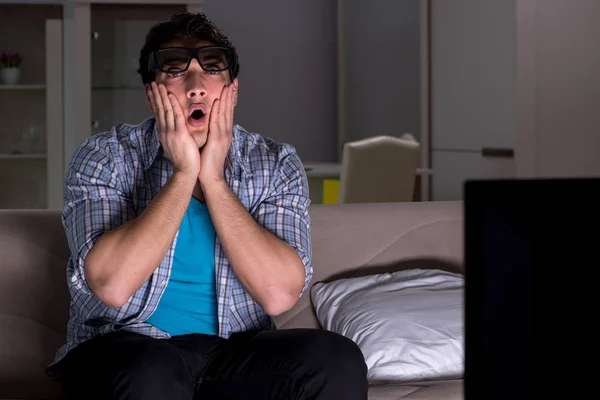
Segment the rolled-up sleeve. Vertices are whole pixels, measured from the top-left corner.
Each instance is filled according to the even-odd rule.
[[[289,150],[280,158],[273,185],[270,188],[270,195],[258,205],[253,215],[257,222],[272,233],[289,244],[297,253],[303,262],[305,270],[305,281],[300,295],[304,294],[313,276],[312,261],[311,228],[309,212],[310,201],[306,174],[303,166],[295,151]]]
[[[126,195],[126,191],[119,177],[118,166],[123,163],[114,157],[113,144],[105,138],[93,137],[88,139],[77,149],[72,158],[67,173],[64,190],[62,220],[71,254],[67,275],[70,287],[91,295],[85,276],[84,263],[87,255],[99,237],[104,233],[112,230],[132,219],[134,215],[133,208]]]

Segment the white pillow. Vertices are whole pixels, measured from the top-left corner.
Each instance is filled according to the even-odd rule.
[[[464,369],[463,297],[464,275],[437,270],[412,269],[393,273],[343,279],[327,283],[316,283],[311,290],[311,298],[318,319],[324,329],[336,332],[353,340],[362,349],[368,368],[368,378],[371,383],[393,381],[462,378]]]

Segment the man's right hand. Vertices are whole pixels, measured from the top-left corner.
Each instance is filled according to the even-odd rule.
[[[200,153],[197,144],[189,132],[185,120],[185,115],[177,99],[172,95],[168,93],[165,85],[152,82],[148,96],[158,124],[158,129],[159,139],[163,147],[165,155],[172,163],[175,172],[179,171],[192,176],[197,176],[200,170]]]

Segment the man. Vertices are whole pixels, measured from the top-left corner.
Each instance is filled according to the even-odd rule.
[[[232,124],[238,97],[238,56],[229,39],[202,13],[180,13],[152,28],[141,51],[139,72],[146,87],[146,103],[154,115],[136,126],[123,124],[86,140],[73,155],[66,180],[63,221],[72,254],[68,266],[68,283],[72,298],[67,343],[58,350],[55,362],[47,368],[50,376],[62,380],[68,399],[367,399],[366,365],[359,347],[346,337],[321,330],[275,330],[271,317],[290,309],[306,289],[312,275],[308,186],[303,167],[292,145],[276,143]]]

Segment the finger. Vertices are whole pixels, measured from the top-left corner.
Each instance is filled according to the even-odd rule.
[[[168,132],[173,132],[175,129],[175,125],[173,113],[173,109],[168,94],[167,90],[165,86],[161,84],[159,87],[160,93],[164,109],[164,115],[166,126]]]
[[[177,132],[185,128],[184,112],[177,98],[173,95],[169,93],[169,99],[171,103],[173,111],[174,127]]]
[[[159,91],[158,85],[156,82],[152,82],[152,91],[155,108],[155,114],[157,119],[159,123],[159,131],[165,131],[166,127],[164,115],[164,109]]]
[[[218,130],[218,119],[219,110],[221,102],[219,98],[218,98],[213,101],[213,104],[211,108],[209,124],[209,133],[212,133]]]
[[[151,85],[147,85],[149,90],[148,91],[146,94],[147,100],[150,104],[150,107],[153,114],[156,114],[156,109],[154,101],[154,98]]]
[[[224,102],[222,122],[223,126],[223,133],[226,134],[231,121],[231,107],[233,103],[234,93],[234,87],[235,89],[233,82],[228,86],[227,95],[227,99],[225,104]]]
[[[219,113],[220,117],[224,119],[227,113],[228,109],[229,102],[231,101],[231,94],[232,84],[229,84],[223,88],[221,100],[222,101],[222,105],[220,108]]]
[[[235,105],[237,101],[238,91],[238,86],[237,79],[235,79],[233,85],[231,99],[229,103],[229,105],[227,117],[227,126],[232,126],[233,124],[233,117],[234,113]]]
[[[229,103],[231,100],[231,90],[232,86],[231,84],[224,87],[222,91],[222,96],[220,100],[219,112],[217,115],[219,132],[222,134],[226,134],[227,120],[227,112]]]
[[[235,101],[236,94],[237,90],[237,83],[235,79],[231,84],[231,85],[227,107],[225,118],[226,128],[226,134],[231,134],[231,129],[233,121],[233,112]]]

